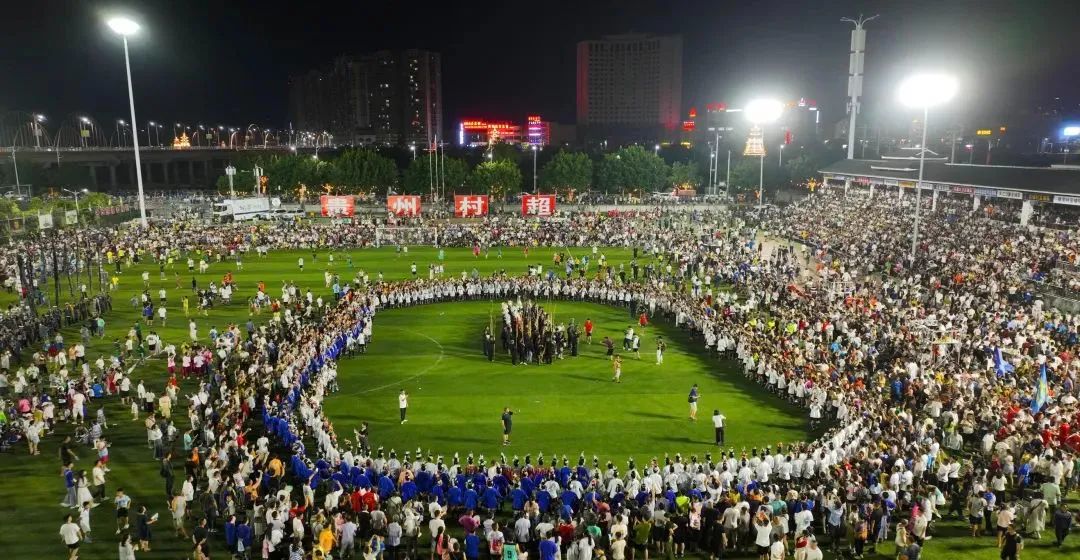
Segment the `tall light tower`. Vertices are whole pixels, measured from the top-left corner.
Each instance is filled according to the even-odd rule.
[[[848,105],[849,125],[847,148],[847,159],[854,159],[854,154],[856,123],[856,118],[861,108],[860,98],[863,90],[863,79],[866,33],[863,26],[868,22],[880,16],[876,15],[864,19],[861,14],[858,19],[842,18],[841,21],[853,23],[855,27],[852,32],[849,59],[848,93],[849,97]]]
[[[754,99],[744,109],[744,114],[749,122],[754,125],[750,133],[744,155],[760,157],[758,200],[759,205],[764,205],[763,192],[764,159],[767,152],[764,146],[764,125],[774,122],[781,116],[783,109],[783,103],[770,99]]]
[[[911,260],[915,259],[918,241],[920,220],[921,192],[923,185],[924,170],[927,136],[929,108],[947,102],[955,96],[958,86],[956,79],[950,75],[942,74],[918,74],[905,79],[899,86],[898,95],[900,102],[910,107],[922,109],[923,113],[923,120],[922,141],[920,145],[918,180],[916,186],[916,197],[911,252]]]
[[[139,24],[130,19],[122,17],[108,19],[107,24],[111,29],[122,37],[123,41],[129,100],[132,130],[137,130],[137,124],[135,111],[127,37],[137,32],[140,28]],[[137,134],[133,134],[133,143],[137,184],[138,200],[140,215],[140,223],[143,227],[147,227],[147,222],[143,189],[143,182],[138,139]]]

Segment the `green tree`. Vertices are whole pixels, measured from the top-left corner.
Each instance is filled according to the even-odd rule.
[[[492,161],[508,161],[517,164],[521,159],[522,151],[515,146],[513,146],[504,142],[497,142],[491,147]]]
[[[481,163],[471,172],[468,183],[473,192],[490,194],[493,199],[501,199],[509,194],[520,191],[522,179],[521,173],[517,165],[508,161],[490,161]]]
[[[743,157],[737,163],[733,163],[731,171],[731,183],[728,187],[730,192],[738,192],[757,191],[761,181],[762,163],[759,157]],[[763,183],[766,190],[776,187],[785,182],[787,176],[786,172],[778,167],[775,159],[770,162],[770,158],[766,157],[764,163],[764,179]]]
[[[641,190],[649,193],[663,188],[668,181],[669,169],[663,160],[650,150],[646,150],[640,146],[631,146],[621,149],[615,154],[606,154],[597,167],[597,184],[600,189],[609,192],[617,192]]]
[[[372,150],[364,149],[349,149],[333,162],[333,183],[345,192],[373,192],[377,191],[386,192],[394,188],[398,182],[398,170],[393,160],[382,156]]]
[[[404,192],[410,194],[426,194],[430,192],[435,171],[433,162],[429,162],[427,158],[419,157],[410,163],[403,175]],[[466,188],[466,183],[469,177],[469,166],[463,159],[448,157],[440,160],[440,172],[448,193],[463,192]]]
[[[268,178],[270,192],[276,194],[291,191],[302,184],[308,186],[309,190],[321,190],[323,184],[330,182],[335,176],[334,166],[329,162],[302,155],[289,155],[275,158],[263,167],[264,173]]]
[[[672,164],[669,179],[670,185],[676,188],[698,188],[703,182],[700,166],[694,162],[682,163],[684,162],[676,162]]]
[[[801,183],[816,175],[821,166],[815,158],[807,154],[802,154],[785,162],[785,166],[787,174],[793,181]]]
[[[581,191],[588,190],[592,182],[593,172],[593,163],[586,153],[572,152],[561,150],[540,170],[540,187],[545,190],[553,192],[570,190]]]

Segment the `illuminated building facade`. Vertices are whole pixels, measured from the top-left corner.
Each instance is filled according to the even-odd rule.
[[[670,139],[678,134],[681,126],[682,66],[682,37],[675,35],[628,34],[578,42],[577,49],[576,102],[578,123],[587,138],[613,137],[622,140],[653,140]]]
[[[312,71],[290,79],[290,111],[293,127],[302,130],[328,131],[342,144],[416,144],[422,146],[442,136],[441,61],[439,54],[424,50],[412,49],[398,52],[386,51],[337,58],[329,69]]]
[[[458,133],[458,144],[467,147],[479,147],[501,142],[509,144],[519,144],[523,142],[522,127],[507,121],[490,121],[479,119],[467,119],[459,122]]]
[[[539,115],[531,115],[527,117],[526,134],[526,141],[531,145],[535,145],[542,147],[551,143],[551,130],[550,123],[542,120]]]

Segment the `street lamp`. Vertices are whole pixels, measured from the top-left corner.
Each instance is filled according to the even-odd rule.
[[[41,144],[41,138],[42,132],[41,125],[47,118],[42,114],[35,114],[33,119],[31,123],[33,129],[33,133],[35,137],[36,148],[40,150]]]
[[[117,148],[121,147],[123,144],[123,139],[121,131],[125,124],[124,119],[117,119],[116,123],[117,139]]]
[[[84,150],[87,146],[87,138],[89,135],[88,127],[92,128],[92,123],[88,117],[83,116],[79,118],[79,131],[80,139],[83,145]]]
[[[657,143],[654,147],[654,154],[658,155],[659,149],[660,149],[660,145],[658,144]]]
[[[416,146],[415,144],[411,144],[409,148],[412,154],[412,160],[415,161],[416,157]]]
[[[953,77],[943,74],[917,74],[906,79],[899,85],[898,96],[901,103],[910,107],[921,108],[924,114],[922,130],[922,141],[920,148],[918,181],[916,187],[916,195],[913,234],[911,249],[911,258],[914,263],[918,239],[920,219],[920,209],[921,193],[923,182],[928,123],[928,113],[929,107],[946,103],[954,96],[958,88],[957,80]]]
[[[783,150],[785,146],[782,142],[779,146],[779,150],[778,151],[779,155],[779,159],[778,166],[782,169]]]
[[[155,122],[153,121],[149,121],[147,131],[147,144],[152,146],[153,144],[151,140],[151,129],[155,128],[157,126]]]
[[[783,106],[779,101],[768,99],[758,99],[750,102],[744,109],[744,113],[749,121],[760,129],[762,136],[762,146],[764,146],[764,125],[773,122],[779,118],[783,110]],[[759,205],[764,204],[763,193],[763,168],[765,154],[765,150],[762,149],[759,174],[759,180],[758,201]]]
[[[69,193],[73,195],[75,200],[77,216],[80,212],[79,199],[79,195],[87,193],[88,189],[84,188],[77,191],[71,190],[66,188],[62,188],[62,190]]]
[[[137,23],[130,19],[122,17],[115,17],[107,21],[108,26],[115,32],[121,36],[123,41],[126,73],[132,126],[133,130],[137,129],[135,109],[127,37],[137,32],[140,27]],[[137,135],[133,135],[133,143],[140,215],[140,222],[143,227],[147,225],[140,154]]]

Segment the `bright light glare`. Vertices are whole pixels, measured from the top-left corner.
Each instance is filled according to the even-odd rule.
[[[1063,129],[1063,136],[1069,137],[1074,136],[1080,135],[1080,126],[1068,126]]]
[[[924,108],[948,102],[956,93],[958,89],[958,83],[954,77],[943,74],[918,74],[905,79],[900,85],[898,92],[899,99],[902,103],[911,107]]]
[[[118,34],[125,36],[131,35],[139,31],[140,27],[138,23],[128,18],[122,17],[116,17],[107,20],[107,24],[112,30]]]
[[[752,123],[757,124],[762,124],[772,122],[779,118],[783,109],[782,103],[778,101],[769,99],[758,99],[752,101],[745,107],[744,111],[748,120]]]

